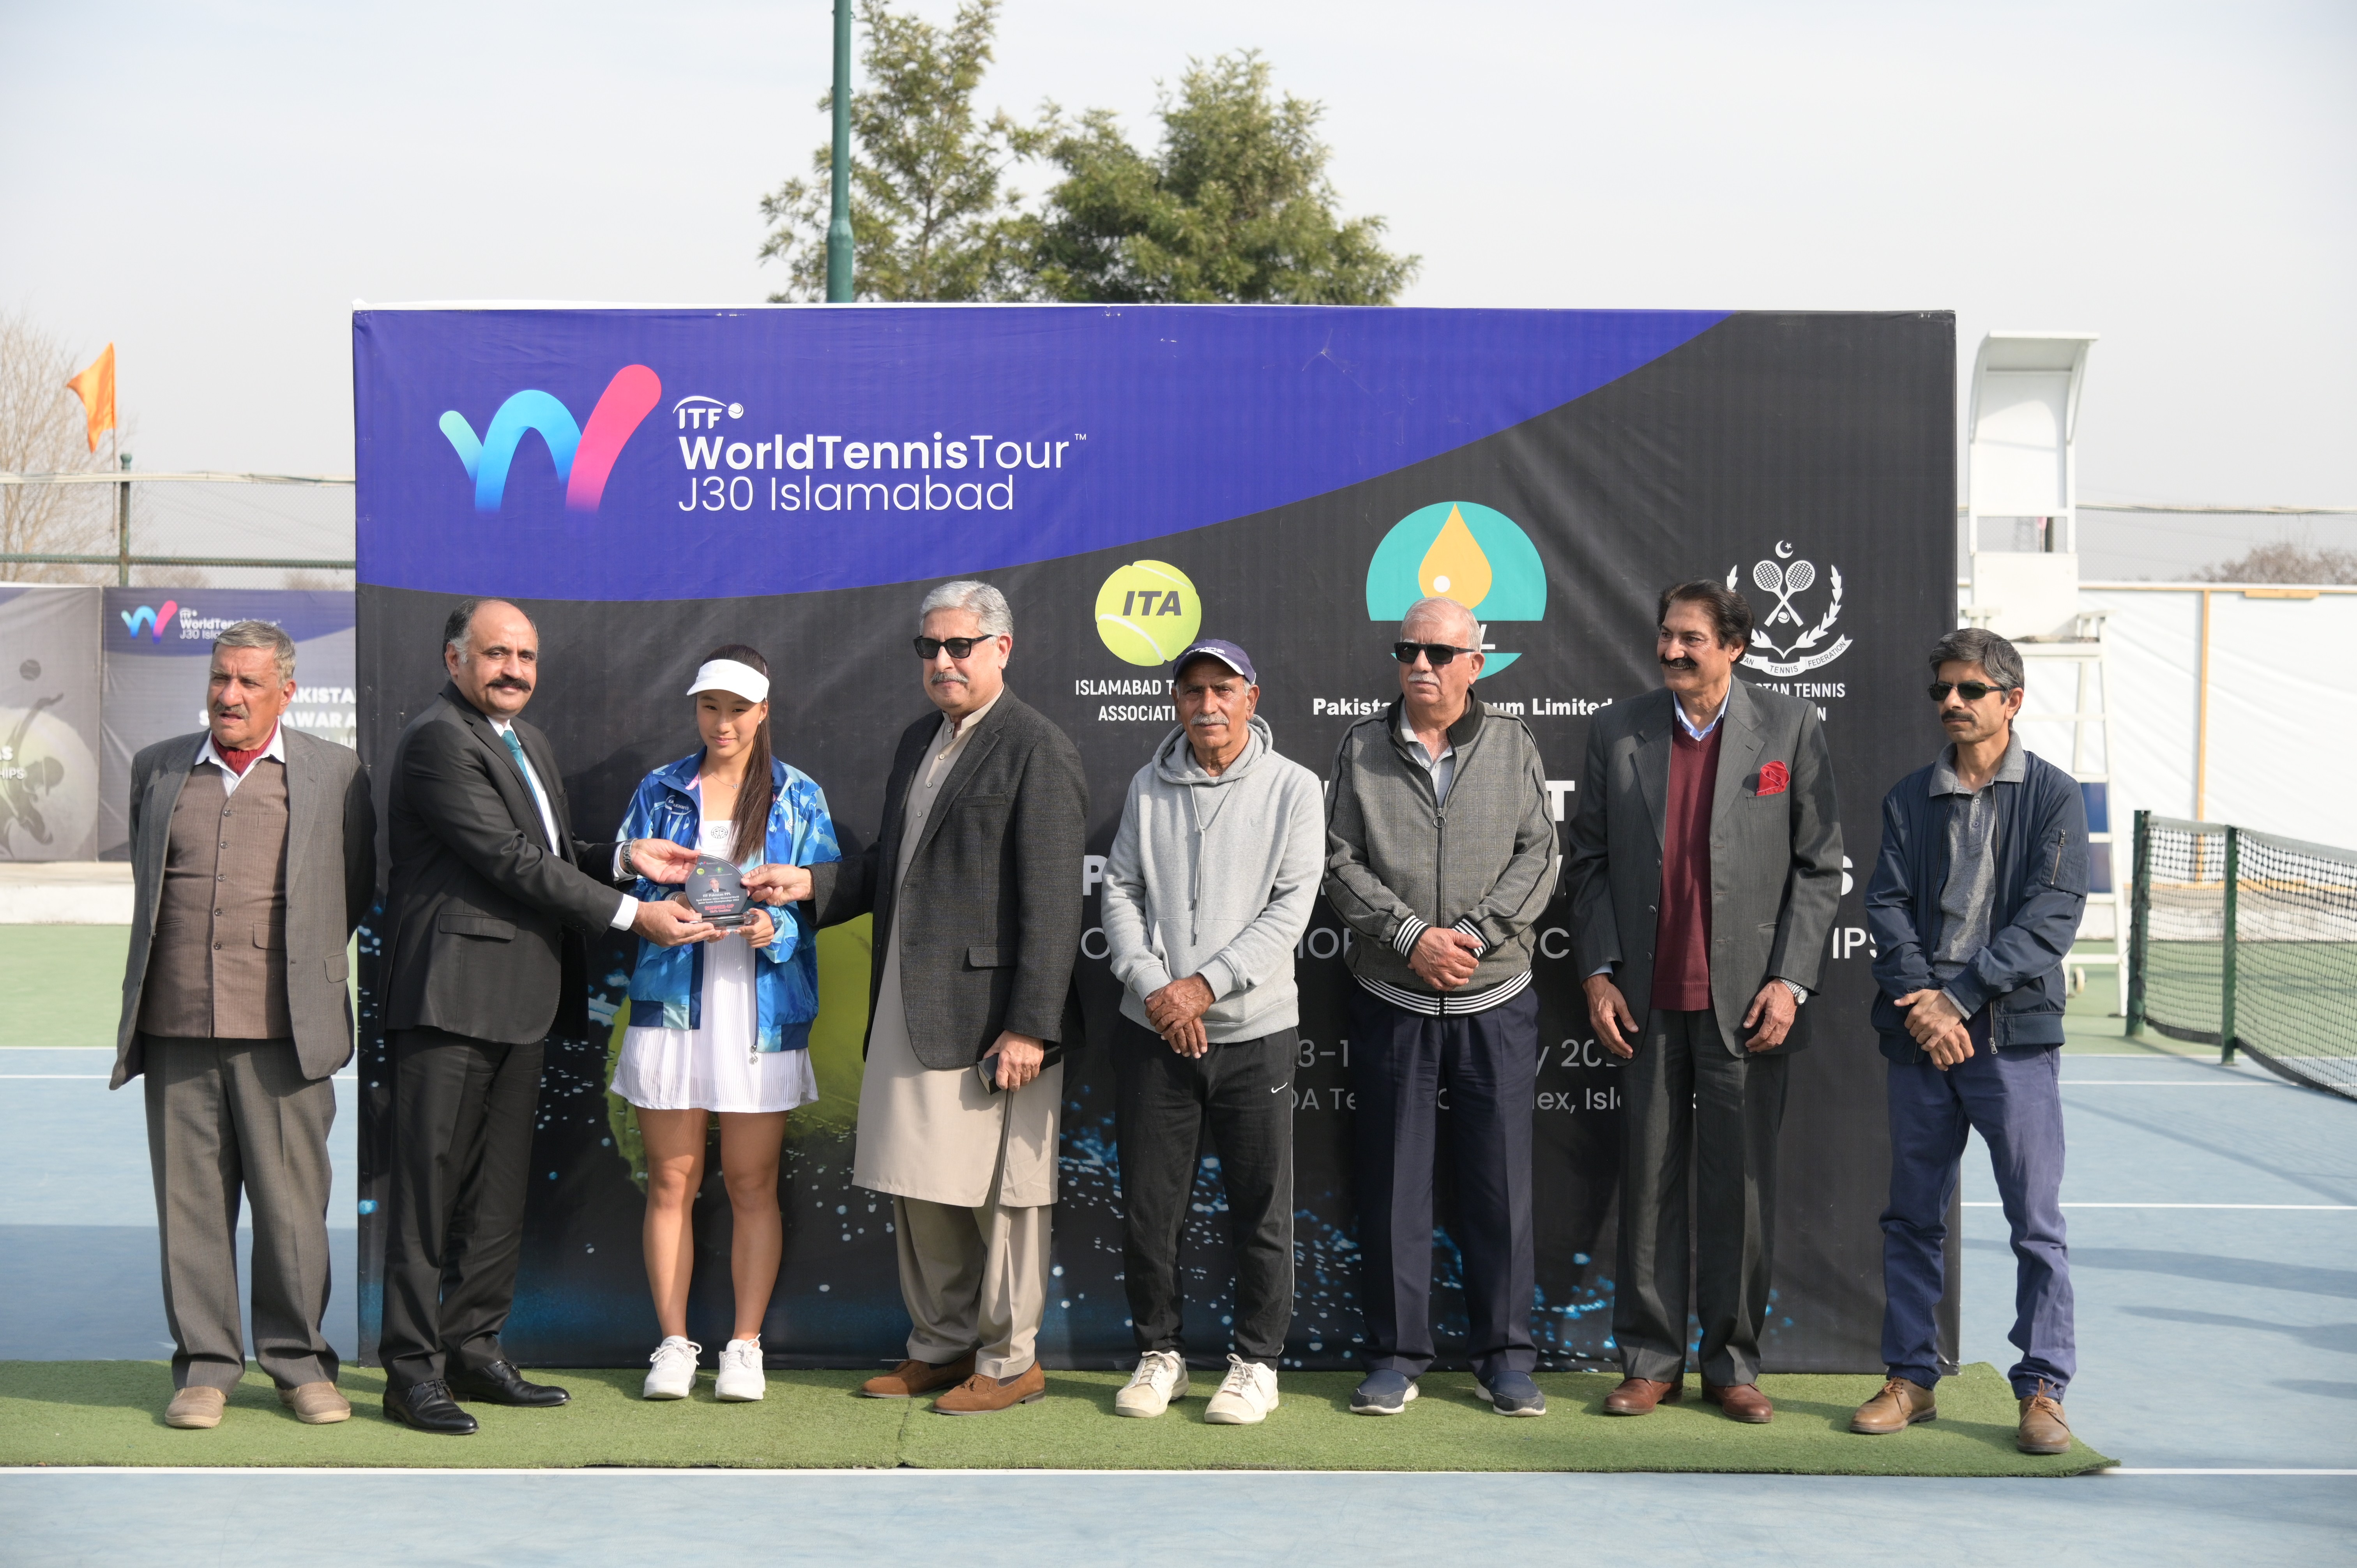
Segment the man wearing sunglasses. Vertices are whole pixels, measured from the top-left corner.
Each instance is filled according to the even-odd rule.
[[[1553,891],[1555,844],[1539,751],[1521,720],[1493,711],[1470,693],[1483,661],[1480,624],[1463,605],[1429,597],[1410,607],[1396,646],[1402,699],[1343,736],[1329,790],[1326,896],[1355,934],[1346,961],[1358,984],[1349,1003],[1349,1067],[1354,1100],[1355,1177],[1368,1374],[1351,1396],[1354,1413],[1396,1416],[1417,1396],[1415,1380],[1436,1357],[1429,1305],[1438,1097],[1446,1091],[1451,1114],[1456,1212],[1446,1223],[1460,1251],[1469,1322],[1466,1348],[1483,1395],[1501,1416],[1544,1415],[1530,1317],[1534,1294],[1531,1150],[1538,1047],[1536,994],[1529,988],[1535,924]]]
[[[1842,888],[1842,844],[1832,763],[1815,705],[1736,680],[1750,638],[1751,608],[1739,592],[1706,578],[1666,588],[1658,599],[1656,651],[1663,686],[1605,708],[1591,724],[1568,853],[1577,951],[1597,1039],[1622,1061],[1622,1167],[1613,1326],[1625,1380],[1605,1401],[1607,1414],[1640,1416],[1684,1394],[1691,1276],[1704,1398],[1737,1422],[1768,1423],[1773,1407],[1757,1387],[1760,1340],[1770,1292],[1778,1142],[1798,1009],[1815,983]]]
[[[2061,965],[2080,926],[2088,882],[2087,827],[2081,790],[2072,777],[2026,751],[2012,727],[2024,702],[2022,659],[2004,638],[1975,628],[1949,633],[1932,650],[1931,696],[1948,742],[1935,761],[1903,779],[1885,797],[1881,848],[1866,898],[1878,992],[1872,1015],[1887,1060],[1892,1167],[1884,1235],[1886,1386],[1854,1416],[1852,1431],[1880,1435],[1933,1419],[1946,1225],[1969,1131],[1987,1144],[2017,1260],[2017,1319],[2010,1337],[2022,1355],[2008,1375],[2019,1405],[2017,1445],[2027,1454],[2066,1453],[2072,1441],[2061,1400],[2075,1369],[2073,1303],[2059,1194],[2065,1153],[2058,1077],[2065,994]]]
[[[997,588],[974,580],[939,585],[922,599],[915,647],[924,690],[935,709],[904,731],[887,780],[879,830],[864,854],[809,868],[768,865],[747,875],[747,886],[772,903],[811,898],[818,927],[873,914],[874,968],[853,1180],[891,1197],[901,1288],[912,1323],[905,1361],[861,1389],[870,1398],[908,1398],[944,1390],[934,1408],[943,1414],[984,1414],[1039,1400],[1045,1388],[1035,1348],[1050,1279],[1049,1246],[1064,1054],[1080,1044],[1080,1016],[1071,977],[1083,922],[1078,870],[1085,847],[1086,784],[1076,746],[1057,726],[1006,689],[1005,671],[1014,641],[1011,611]]]

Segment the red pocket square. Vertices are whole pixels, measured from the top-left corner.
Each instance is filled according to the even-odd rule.
[[[1789,772],[1785,764],[1780,761],[1770,761],[1761,768],[1755,793],[1758,797],[1786,793],[1790,781]]]

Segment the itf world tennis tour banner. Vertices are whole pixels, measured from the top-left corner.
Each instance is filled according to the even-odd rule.
[[[1591,714],[1656,686],[1655,596],[1668,583],[1706,575],[1741,587],[1759,625],[1741,678],[1814,702],[1825,719],[1853,863],[1790,1083],[1766,1356],[1771,1369],[1877,1371],[1887,1142],[1861,900],[1885,789],[1934,750],[1923,656],[1953,621],[1953,322],[1950,316],[1351,309],[1343,307],[831,307],[362,310],[356,315],[360,740],[382,809],[396,736],[444,683],[439,629],[460,596],[512,596],[538,622],[541,679],[528,715],[550,733],[582,836],[611,835],[640,778],[697,745],[687,686],[709,649],[741,640],[770,662],[776,751],[823,786],[847,852],[875,837],[894,741],[930,708],[910,649],[922,592],[951,576],[986,577],[1014,606],[1010,687],[1073,738],[1088,770],[1090,853],[1071,869],[1086,910],[1078,973],[1089,1033],[1067,1071],[1053,1284],[1039,1348],[1049,1366],[1109,1367],[1130,1360],[1108,1039],[1115,1010],[1097,886],[1129,779],[1175,725],[1167,660],[1198,634],[1239,641],[1256,660],[1276,748],[1326,778],[1345,729],[1398,694],[1390,647],[1405,607],[1428,593],[1469,606],[1490,652],[1476,693],[1536,736],[1558,825],[1569,818]],[[635,1365],[655,1335],[640,1248],[643,1165],[628,1109],[606,1090],[635,944],[608,937],[592,957],[592,1038],[550,1042],[520,1288],[504,1344],[526,1365]],[[819,934],[822,1010],[812,1041],[821,1101],[793,1114],[781,1180],[787,1253],[762,1343],[778,1364],[856,1366],[898,1359],[906,1333],[887,1201],[850,1182],[871,947],[866,920]],[[1560,889],[1537,942],[1543,1061],[1535,1101],[1536,1335],[1544,1368],[1617,1366],[1611,1326],[1621,1069],[1591,1038]],[[1298,951],[1303,1037],[1296,1090],[1298,1290],[1286,1364],[1350,1369],[1361,1331],[1352,1211],[1342,925],[1322,901]],[[373,1006],[363,1008],[363,1353],[375,1353],[392,1078]],[[1220,1187],[1199,1186],[1188,1240],[1189,1315],[1208,1344],[1233,1305]],[[699,1205],[691,1333],[726,1337],[728,1213],[716,1160]],[[1435,1286],[1444,1354],[1465,1323],[1454,1247],[1437,1246]]]

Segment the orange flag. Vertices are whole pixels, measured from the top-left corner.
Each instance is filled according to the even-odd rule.
[[[101,433],[116,428],[114,346],[111,343],[91,364],[66,383],[67,389],[77,394],[86,408],[89,449],[95,453]]]

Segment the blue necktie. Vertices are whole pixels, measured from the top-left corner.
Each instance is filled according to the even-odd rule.
[[[526,763],[524,751],[515,732],[511,727],[500,733],[516,764],[520,775],[526,783],[528,791],[533,797],[536,812],[544,818],[544,831],[545,834],[545,807],[541,793]]]

